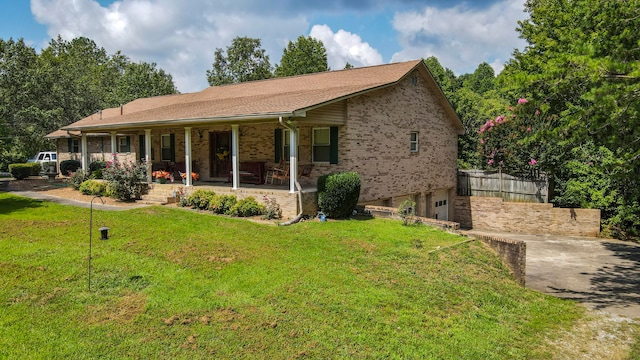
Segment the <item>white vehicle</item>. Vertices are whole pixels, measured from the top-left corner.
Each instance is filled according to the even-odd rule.
[[[53,163],[56,164],[56,169],[57,167],[57,156],[56,152],[53,152],[50,151],[46,152],[39,152],[35,157],[28,160],[28,162],[36,162],[40,163],[43,170],[43,171],[47,171],[49,163]]]

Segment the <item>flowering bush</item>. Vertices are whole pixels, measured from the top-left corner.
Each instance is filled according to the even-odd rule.
[[[135,199],[139,199],[142,194],[146,192],[148,186],[147,181],[146,165],[144,162],[136,163],[130,161],[127,163],[120,163],[116,157],[113,161],[109,161],[103,173],[104,179],[109,182],[108,187],[112,196],[117,199],[124,201],[130,201]]]
[[[515,107],[509,107],[509,113],[489,120],[478,130],[479,135],[480,153],[484,160],[485,168],[497,168],[516,176],[534,176],[538,170],[539,147],[533,141],[536,129],[540,126],[541,118],[541,112],[530,102],[524,98],[520,98]]]

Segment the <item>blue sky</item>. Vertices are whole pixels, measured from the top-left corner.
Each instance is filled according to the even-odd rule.
[[[111,54],[120,50],[134,61],[154,62],[173,75],[175,83],[181,92],[197,91],[206,87],[206,70],[211,68],[214,49],[227,47],[236,36],[259,37],[273,65],[277,64],[287,43],[301,35],[310,36],[322,40],[327,50],[331,69],[341,69],[347,61],[355,66],[364,66],[436,56],[444,66],[459,74],[471,72],[482,62],[490,63],[498,73],[516,48],[522,49],[525,45],[516,32],[517,21],[525,18],[523,0],[400,0],[391,2],[382,0],[278,0],[269,2],[262,0],[33,0],[0,0],[0,39],[21,38],[38,49],[46,47],[50,39],[59,35],[68,40],[80,36],[89,37]]]

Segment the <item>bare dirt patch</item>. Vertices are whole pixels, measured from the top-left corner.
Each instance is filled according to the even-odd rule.
[[[48,195],[73,200],[85,202],[89,203],[95,197],[92,195],[85,195],[78,191],[73,189],[64,179],[55,179],[55,181],[51,182],[43,178],[27,178],[29,179],[17,180],[10,180],[6,186],[7,191],[34,191]],[[105,205],[130,206],[135,204],[135,202],[125,202],[106,197],[102,197]],[[93,202],[96,204],[101,201],[97,200]]]
[[[547,340],[553,355],[552,359],[562,359],[593,360],[597,359],[616,360],[628,359],[631,346],[634,342],[639,330],[638,324],[629,318],[600,312],[596,312],[580,320],[568,331],[559,333],[557,337]]]

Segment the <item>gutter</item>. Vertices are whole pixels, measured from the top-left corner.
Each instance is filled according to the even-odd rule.
[[[279,226],[286,226],[291,225],[297,223],[302,219],[303,215],[302,192],[302,188],[296,178],[295,183],[297,189],[297,193],[299,202],[299,211],[298,215],[294,218],[288,221],[279,224]],[[284,127],[293,133],[295,133],[295,128],[283,121],[283,117],[280,115],[278,122]]]

